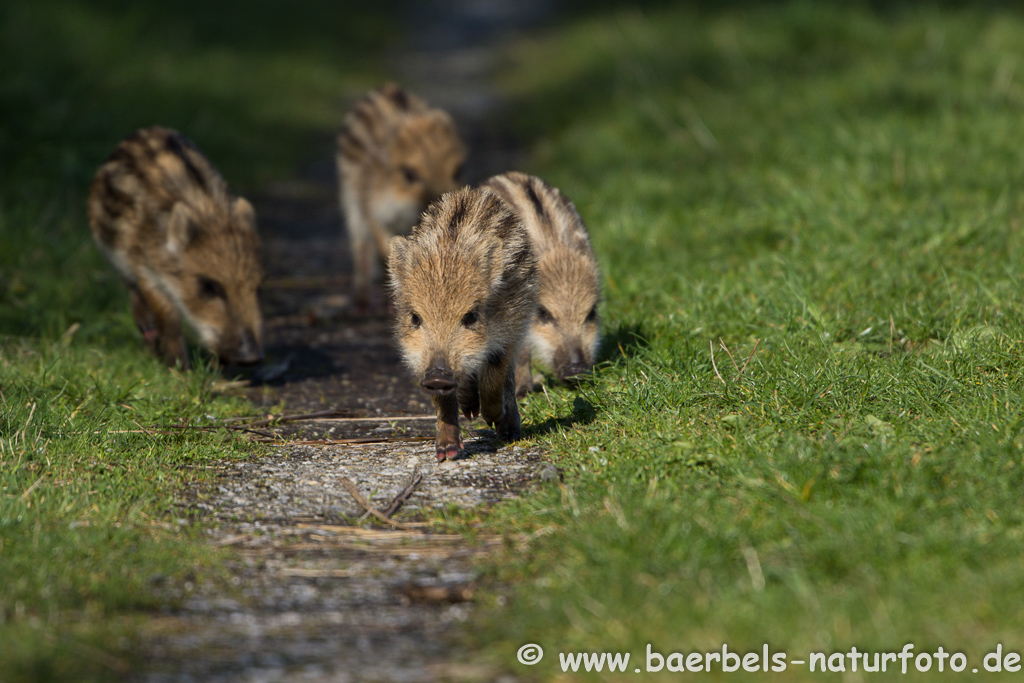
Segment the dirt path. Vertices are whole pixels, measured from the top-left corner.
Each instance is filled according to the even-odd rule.
[[[540,452],[497,444],[492,432],[475,423],[467,442],[468,458],[436,465],[432,443],[415,439],[433,436],[430,404],[408,377],[391,342],[387,317],[354,317],[348,303],[349,265],[337,204],[331,139],[323,140],[323,155],[298,178],[277,183],[256,201],[269,266],[264,298],[269,360],[246,395],[260,408],[277,414],[335,410],[343,416],[291,422],[269,430],[290,440],[260,459],[226,464],[215,491],[196,491],[180,511],[213,522],[209,543],[233,549],[228,567],[231,597],[224,597],[223,586],[199,577],[183,585],[163,585],[162,590],[183,606],[154,620],[146,648],[150,667],[139,679],[152,683],[168,681],[430,681],[456,678],[487,679],[488,672],[467,666],[452,637],[470,614],[477,575],[473,561],[500,541],[488,537],[471,546],[463,538],[410,529],[352,527],[363,510],[345,484],[349,481],[380,510],[417,475],[422,478],[402,509],[487,505],[515,495],[540,475],[544,466]],[[395,56],[395,78],[454,114],[471,147],[471,180],[515,167],[518,150],[495,121],[499,103],[487,83],[497,41],[506,31],[527,25],[541,17],[540,4],[463,2],[423,3],[409,21],[417,27],[409,51]],[[379,443],[350,443],[355,439],[379,439]]]

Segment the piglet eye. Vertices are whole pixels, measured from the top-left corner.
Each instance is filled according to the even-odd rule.
[[[410,324],[414,327],[420,327],[422,323],[422,320],[420,316],[414,312],[410,316]]]
[[[478,320],[478,315],[475,309],[465,314],[462,320],[462,325],[466,327],[470,327],[475,324]]]
[[[554,322],[554,318],[551,314],[545,307],[541,306],[538,310],[537,314],[538,320],[542,323],[550,324]]]
[[[205,299],[212,299],[217,298],[226,299],[226,292],[222,284],[215,279],[199,275],[198,280],[199,295]]]
[[[408,166],[402,166],[401,171],[404,179],[408,184],[412,184],[417,182],[420,180],[420,176],[415,169]]]
[[[589,312],[586,318],[586,322],[592,322],[596,321],[597,317],[597,310],[594,306]]]

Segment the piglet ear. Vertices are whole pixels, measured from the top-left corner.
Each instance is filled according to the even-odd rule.
[[[233,206],[232,211],[237,223],[240,227],[244,226],[250,230],[255,231],[256,219],[254,208],[249,201],[242,197],[238,197],[235,201]]]
[[[402,236],[395,236],[389,241],[388,270],[392,277],[405,273],[404,265],[406,258],[407,239]]]
[[[166,248],[171,254],[179,255],[185,251],[194,238],[195,234],[195,225],[191,211],[183,202],[177,202],[172,208],[167,223]]]

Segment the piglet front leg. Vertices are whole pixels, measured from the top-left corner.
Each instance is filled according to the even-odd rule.
[[[521,422],[516,397],[516,369],[508,356],[502,355],[496,357],[481,370],[479,381],[479,389],[482,417],[489,424],[494,426],[499,438],[507,442],[516,441],[522,437]]]
[[[454,392],[447,395],[435,395],[432,399],[437,412],[436,456],[439,463],[445,460],[455,460],[463,447],[463,443],[458,423],[458,401]]]
[[[437,419],[436,452],[438,461],[451,460],[456,459],[463,445],[458,424],[459,404],[457,394],[457,384],[453,374],[443,359],[435,358],[419,384],[432,396],[432,401],[436,409]]]

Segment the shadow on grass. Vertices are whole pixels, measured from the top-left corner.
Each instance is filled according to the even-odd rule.
[[[531,426],[524,426],[524,436],[530,438],[542,436],[560,429],[567,429],[577,425],[583,425],[591,423],[596,419],[597,413],[593,405],[585,397],[576,397],[573,401],[572,412],[566,416],[548,419],[538,424]]]
[[[550,418],[538,424],[524,427],[524,435],[529,438],[542,436],[552,432],[594,422],[597,417],[597,409],[584,393],[592,386],[590,377],[585,377],[580,382],[568,383],[564,385],[582,393],[573,399],[572,410],[568,415]],[[639,323],[619,323],[614,329],[605,333],[597,364],[614,364],[620,359],[633,357],[649,344]]]
[[[638,323],[631,322],[627,323],[620,322],[613,330],[605,332],[597,360],[598,364],[615,364],[620,358],[632,358],[638,355],[641,350],[649,346],[642,326]]]

